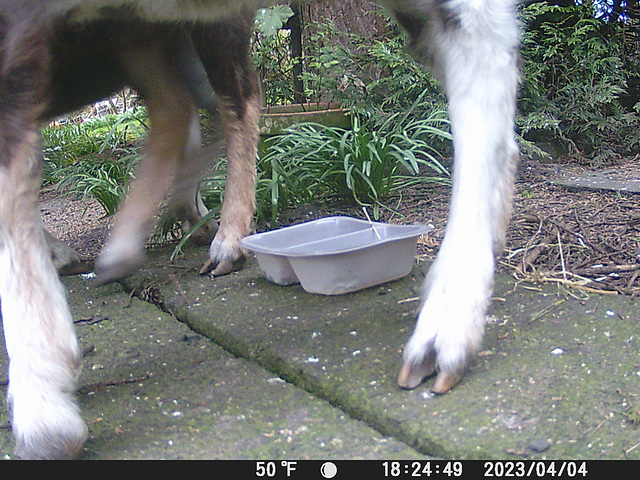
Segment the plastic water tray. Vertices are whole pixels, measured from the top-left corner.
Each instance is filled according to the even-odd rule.
[[[398,225],[366,221],[348,217],[330,217],[246,237],[241,242],[242,247],[254,253],[266,277],[275,284],[286,285],[300,283],[307,292],[331,295],[351,292],[400,278],[408,274],[412,269],[418,237],[429,232],[433,227],[419,224],[409,225]]]

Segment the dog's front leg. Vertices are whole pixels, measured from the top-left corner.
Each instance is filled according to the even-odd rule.
[[[210,81],[219,100],[220,117],[225,136],[227,152],[227,180],[220,217],[220,224],[209,250],[209,258],[200,271],[214,275],[224,275],[236,270],[243,265],[245,258],[239,241],[250,232],[255,206],[256,161],[259,136],[260,95],[259,80],[252,66],[250,55],[250,39],[254,16],[252,12],[244,12],[225,24],[195,27],[192,37]]]
[[[449,109],[454,141],[454,166],[452,198],[447,228],[441,248],[425,282],[424,298],[415,329],[404,351],[404,363],[397,382],[404,388],[414,388],[427,376],[438,372],[432,391],[444,393],[459,382],[468,363],[481,344],[486,312],[492,290],[496,248],[501,248],[510,212],[514,175],[518,154],[514,136],[515,100],[518,80],[517,67],[518,32],[514,7],[510,0],[500,1],[475,1],[439,2],[440,7],[428,24],[425,40],[430,42],[430,58],[444,85],[449,101]]]

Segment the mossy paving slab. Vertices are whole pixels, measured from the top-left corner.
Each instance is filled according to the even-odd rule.
[[[551,181],[551,183],[563,186],[572,189],[607,190],[636,193],[640,193],[640,179],[636,173],[630,175],[625,171],[621,172],[614,169],[610,170],[587,172],[577,175],[568,175]]]
[[[595,459],[640,458],[640,431],[637,420],[640,403],[640,364],[636,299],[560,289],[554,286],[526,286],[503,276],[498,277],[483,349],[461,384],[446,396],[431,396],[427,384],[409,392],[397,388],[395,378],[401,363],[401,350],[413,329],[415,310],[426,266],[416,267],[410,277],[349,295],[327,296],[308,294],[298,286],[280,287],[265,280],[253,260],[242,271],[215,280],[190,273],[203,259],[201,253],[187,254],[175,268],[152,267],[130,281],[157,286],[163,293],[165,304],[180,320],[228,350],[259,365],[336,406],[380,431],[412,446],[424,454],[453,458],[578,458]],[[161,263],[155,256],[151,262],[157,265]]]
[[[151,250],[147,266],[125,283],[126,290],[146,288],[158,306],[132,298],[117,285],[96,288],[79,278],[67,279],[75,318],[87,320],[77,327],[82,343],[96,345],[95,353],[86,356],[79,398],[91,430],[87,458],[397,458],[424,454],[452,458],[507,458],[640,459],[640,364],[636,299],[521,284],[499,275],[483,348],[461,384],[446,396],[430,396],[427,384],[409,392],[397,388],[395,378],[401,363],[401,350],[412,331],[425,265],[419,266],[405,279],[355,293],[336,297],[307,294],[299,286],[281,287],[266,281],[252,259],[242,271],[215,280],[195,273],[207,254],[201,249],[188,252],[172,265],[168,265],[168,250]],[[6,429],[0,431],[1,451],[10,452],[11,438]],[[6,422],[6,409],[2,409],[0,422]],[[187,325],[179,325],[167,311]]]
[[[129,296],[120,285],[95,287],[91,281],[76,276],[65,280],[81,346],[87,352],[79,384],[78,399],[90,432],[82,459],[234,459],[425,458],[420,453],[401,442],[380,433],[326,402],[287,382],[253,362],[235,357],[151,304]],[[7,425],[9,420],[5,402],[6,386],[1,395],[0,420],[0,458],[12,458],[13,440]],[[6,355],[3,342],[0,362],[6,371]]]

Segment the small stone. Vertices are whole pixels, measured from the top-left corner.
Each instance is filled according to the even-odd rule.
[[[542,439],[534,439],[529,443],[528,448],[537,453],[540,453],[546,450],[550,447],[551,443],[550,441]]]

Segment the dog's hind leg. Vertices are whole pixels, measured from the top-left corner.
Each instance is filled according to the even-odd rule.
[[[181,230],[183,235],[189,234],[191,241],[198,245],[209,246],[217,230],[217,223],[213,218],[203,221],[209,211],[204,203],[200,190],[203,174],[210,165],[212,160],[220,156],[223,151],[222,141],[210,140],[210,145],[202,147],[201,127],[199,119],[196,115],[191,123],[187,142],[182,160],[176,172],[169,197],[169,204],[166,214],[169,221],[179,221]]]
[[[142,49],[133,45],[123,55],[125,66],[128,70],[128,76],[146,101],[151,126],[147,148],[123,207],[117,215],[113,232],[104,250],[96,262],[96,274],[99,282],[109,282],[125,277],[143,261],[145,244],[152,231],[155,218],[174,178],[178,164],[183,160],[188,143],[199,140],[199,118],[190,93],[170,60],[170,54],[164,49],[168,45],[161,42],[155,48],[148,44]]]
[[[224,145],[218,101],[187,28],[175,44],[174,61],[198,108],[203,109],[208,113],[210,125],[207,146],[203,147],[202,143],[200,123],[196,121],[192,124],[182,164],[176,173],[167,214],[170,220],[179,220],[183,235],[190,234],[190,240],[199,245],[210,245],[218,227],[214,218],[203,219],[210,212],[204,203],[200,190],[204,172],[224,153]]]

